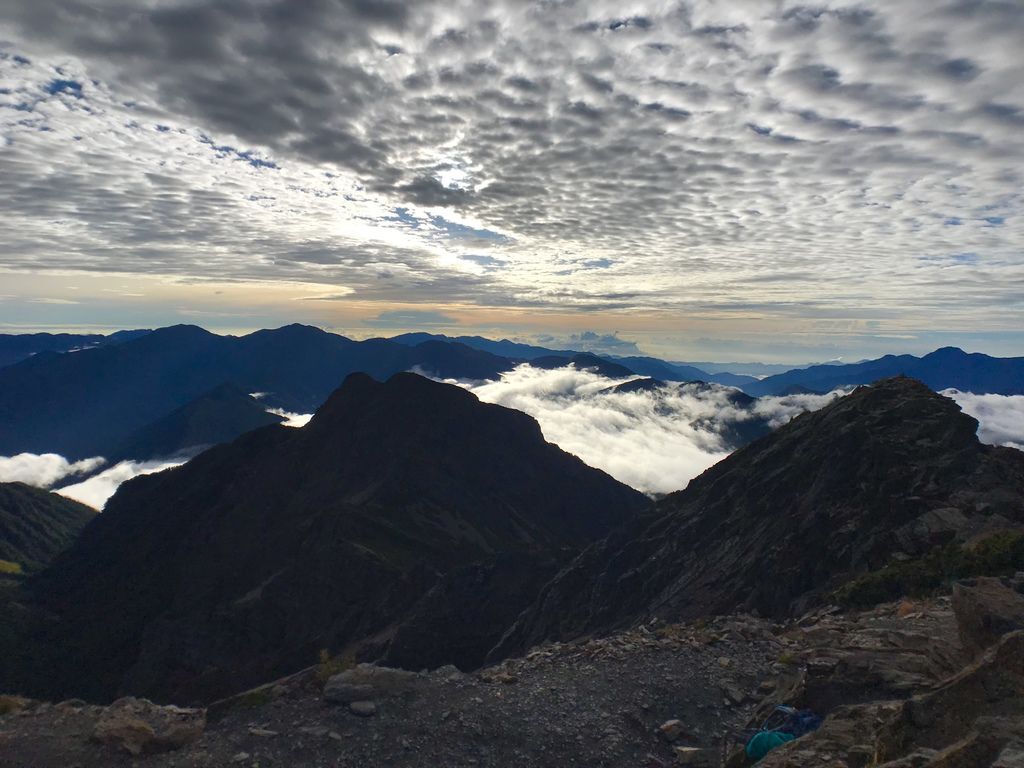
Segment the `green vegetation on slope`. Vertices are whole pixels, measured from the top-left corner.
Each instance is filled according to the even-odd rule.
[[[852,581],[836,591],[835,596],[838,602],[844,606],[856,608],[871,606],[903,597],[925,597],[938,591],[957,579],[978,576],[992,576],[1007,575],[1024,568],[1024,531],[997,533],[972,546],[964,546],[953,543],[936,548],[921,558],[893,563]]]

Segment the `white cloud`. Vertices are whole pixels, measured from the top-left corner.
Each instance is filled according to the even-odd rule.
[[[270,408],[266,411],[282,417],[286,420],[282,424],[283,426],[297,428],[305,426],[310,421],[313,416],[311,413],[303,414],[291,412],[282,409]]]
[[[965,412],[979,421],[978,437],[983,443],[1007,446],[1024,450],[1024,395],[1008,396],[993,394],[979,395],[948,388],[940,393],[955,400]]]
[[[500,381],[481,384],[461,384],[485,401],[521,410],[537,419],[546,439],[631,486],[647,493],[665,493],[683,488],[694,477],[729,454],[731,448],[727,434],[730,427],[761,419],[776,427],[801,412],[822,407],[836,395],[761,398],[752,409],[733,403],[734,389],[712,385],[672,384],[656,391],[612,392],[607,389],[632,379],[614,379],[570,367],[547,371],[524,365],[502,376]]]
[[[41,454],[21,453],[11,457],[0,456],[0,482],[20,482],[40,488],[49,488],[66,477],[93,472],[105,463],[105,459],[98,457],[89,458],[74,462],[70,462],[62,456],[52,453]]]
[[[122,483],[135,477],[157,472],[184,464],[187,459],[179,458],[166,460],[154,460],[142,462],[130,461],[123,461],[108,469],[82,482],[57,489],[56,493],[81,502],[101,511],[106,503]]]
[[[848,392],[844,390],[836,390],[826,394],[801,394],[782,396],[768,396],[759,398],[753,407],[754,413],[767,419],[770,427],[775,429],[781,426],[802,412],[818,410],[836,398],[844,395]]]

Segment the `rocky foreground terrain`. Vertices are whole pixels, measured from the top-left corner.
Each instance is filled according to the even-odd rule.
[[[1024,573],[1013,579],[983,578],[957,584],[951,597],[890,603],[865,611],[844,613],[831,606],[781,624],[739,614],[685,625],[654,623],[600,638],[545,645],[522,657],[467,674],[450,667],[421,674],[362,664],[340,671],[336,660],[198,710],[157,706],[140,699],[124,699],[102,708],[74,700],[53,704],[8,697],[0,701],[0,764],[20,768],[116,766],[476,766],[746,766],[741,744],[778,702],[810,707],[827,716],[822,728],[771,753],[759,764],[765,767],[1008,768],[1024,767]]]

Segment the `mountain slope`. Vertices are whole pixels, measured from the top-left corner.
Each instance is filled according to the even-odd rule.
[[[42,603],[62,619],[38,644],[61,650],[32,684],[41,689],[109,697],[124,689],[174,700],[215,697],[312,663],[320,649],[339,650],[393,627],[445,572],[511,551],[563,560],[646,506],[646,498],[544,440],[536,421],[519,412],[483,403],[464,390],[410,374],[397,374],[384,384],[354,373],[303,428],[267,427],[205,452],[181,467],[125,483],[76,547],[59,560],[33,585]]]
[[[532,367],[549,370],[565,367],[570,365],[582,370],[588,370],[598,374],[612,378],[623,378],[636,375],[634,371],[618,363],[590,353],[578,353],[567,357],[559,356],[545,356],[532,359],[528,362]]]
[[[752,395],[782,394],[793,386],[801,386],[817,392],[827,392],[838,387],[871,383],[882,378],[904,375],[918,379],[937,391],[949,388],[954,388],[979,394],[990,393],[1009,395],[1024,394],[1024,357],[998,358],[976,353],[967,353],[957,348],[945,347],[919,358],[912,355],[888,355],[878,359],[851,364],[817,365],[768,377],[759,382],[742,385],[745,391]]]
[[[394,342],[412,346],[428,341],[438,341],[463,344],[472,348],[513,359],[530,360],[539,357],[551,356],[570,357],[579,352],[575,350],[558,350],[512,341],[507,339],[493,340],[478,336],[462,336],[452,337],[441,334],[434,334],[422,332],[417,332],[398,335],[389,339]]]
[[[45,333],[25,334],[0,334],[0,367],[11,365],[38,354],[45,353],[61,353],[85,349],[103,345],[121,343],[148,333],[148,330],[123,330],[108,335],[96,334]]]
[[[1024,452],[979,444],[976,422],[951,401],[910,378],[895,378],[862,388],[816,412],[803,414],[772,434],[736,452],[657,504],[654,511],[586,550],[547,587],[506,638],[496,654],[520,651],[548,637],[565,638],[619,626],[650,615],[684,619],[739,609],[779,617],[799,610],[855,575],[881,567],[894,557],[917,558],[944,542],[966,539],[983,531],[1024,527]]]
[[[195,326],[176,326],[157,330],[129,341],[68,354],[39,355],[0,370],[0,454],[56,452],[70,458],[113,454],[140,429],[164,417],[220,385],[229,383],[245,392],[267,392],[265,402],[291,411],[311,413],[350,372],[362,371],[381,378],[413,368],[441,377],[494,378],[513,365],[508,360],[460,345],[430,342],[411,347],[378,339],[356,342],[312,327],[295,325],[238,337],[217,336]]]
[[[19,565],[22,571],[29,572],[42,568],[73,542],[85,525],[96,516],[95,510],[64,497],[19,483],[0,483],[0,560]]]
[[[177,455],[196,449],[231,441],[245,432],[284,421],[283,417],[267,412],[261,403],[238,388],[225,384],[203,395],[165,417],[137,431],[126,440],[120,449],[113,454],[111,461],[126,459],[144,460]]]

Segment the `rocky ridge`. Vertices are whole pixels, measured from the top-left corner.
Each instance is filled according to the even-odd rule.
[[[922,558],[941,545],[968,542],[992,532],[1024,528],[1024,452],[984,445],[977,440],[977,423],[953,402],[911,379],[898,377],[862,387],[816,412],[801,414],[769,436],[740,449],[693,480],[687,488],[663,498],[649,514],[630,522],[584,552],[551,582],[491,654],[496,659],[551,639],[564,639],[625,626],[654,617],[676,620],[741,610],[782,619],[827,601],[834,590],[852,579],[901,559]]]
[[[126,766],[353,766],[572,766],[745,766],[741,745],[777,703],[814,707],[827,718],[819,730],[778,749],[758,764],[764,768],[827,766],[831,768],[1017,768],[1024,706],[1024,625],[1013,618],[1024,603],[1024,573],[1013,579],[979,579],[959,586],[960,596],[892,603],[848,614],[828,607],[776,625],[744,614],[685,624],[652,623],[596,639],[550,644],[468,675],[450,666],[422,674],[361,664],[328,676],[329,668],[315,667],[196,711],[150,707],[133,699],[104,708],[73,701],[54,705],[24,700],[0,699],[10,714],[0,717],[0,761],[15,768]],[[137,732],[167,733],[167,721],[182,723],[177,749],[164,752],[167,741],[138,740]],[[960,639],[973,636],[986,626],[990,644],[975,654]],[[150,728],[124,728],[124,709]]]

